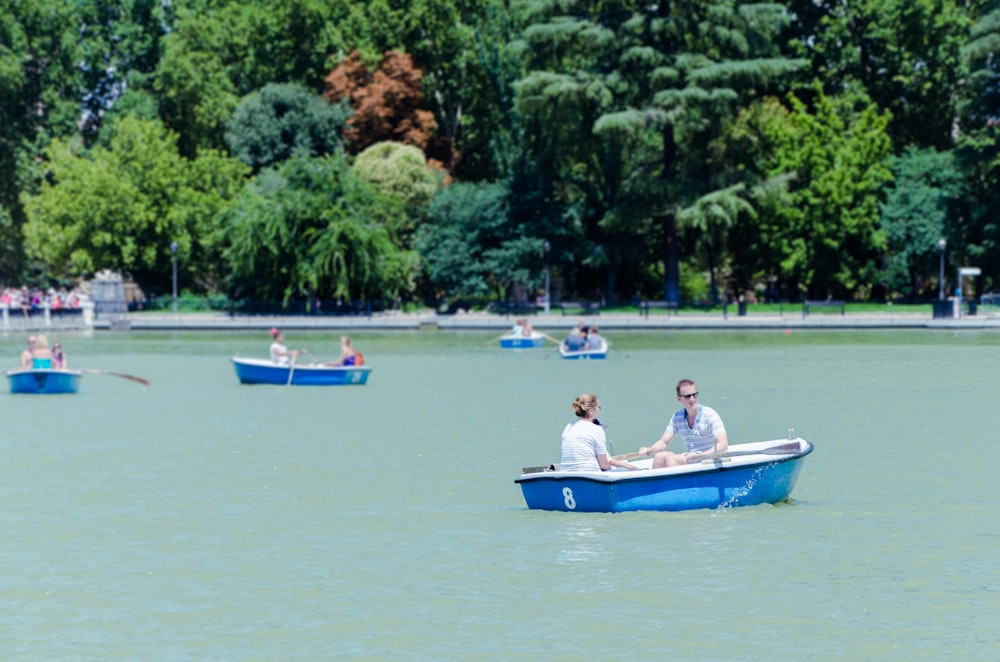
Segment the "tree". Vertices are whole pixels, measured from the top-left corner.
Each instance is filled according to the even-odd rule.
[[[723,0],[706,3],[653,3],[636,8],[633,2],[609,2],[523,3],[532,20],[519,47],[530,74],[517,84],[519,110],[528,117],[529,143],[537,160],[553,164],[558,193],[581,228],[588,261],[594,266],[607,265],[609,293],[614,291],[616,271],[645,260],[647,247],[654,246],[661,264],[665,299],[679,300],[677,213],[713,191],[723,190],[740,182],[740,168],[719,172],[714,156],[721,137],[741,104],[768,92],[781,89],[803,62],[783,57],[774,38],[791,17],[777,5],[738,5]]]
[[[232,153],[256,171],[292,157],[320,156],[333,153],[342,148],[340,136],[351,110],[344,104],[332,105],[298,84],[269,84],[243,99],[227,124],[226,141]]]
[[[407,212],[407,223],[393,229],[403,242],[408,243],[417,222],[423,216],[426,206],[439,187],[439,178],[428,164],[422,152],[417,147],[388,142],[373,144],[357,156],[352,168],[353,174],[361,180],[372,184],[384,195],[400,199]]]
[[[21,229],[26,219],[20,197],[22,192],[31,190],[38,175],[35,167],[51,139],[76,135],[81,106],[81,91],[85,88],[80,63],[83,58],[79,29],[81,22],[79,5],[58,0],[39,0],[35,2],[22,2],[18,0],[0,0],[0,226],[4,229],[0,241],[0,274],[7,283],[23,277],[26,272],[26,257],[23,251]]]
[[[429,222],[418,229],[415,245],[422,258],[428,287],[432,292],[474,303],[484,303],[490,298],[505,300],[513,284],[527,284],[532,282],[533,273],[529,265],[537,262],[542,250],[542,240],[527,236],[528,228],[511,221],[509,189],[498,183],[456,183],[441,190],[432,201],[428,212]]]
[[[126,117],[119,120],[110,148],[99,146],[89,153],[65,141],[54,141],[47,152],[47,174],[37,194],[24,196],[24,205],[29,219],[24,228],[27,255],[43,260],[59,273],[82,278],[105,268],[129,274],[146,292],[164,288],[170,277],[170,242],[179,243],[183,279],[200,279],[202,288],[217,285],[221,259],[213,224],[242,185],[247,169],[237,161],[209,151],[193,163],[183,160],[177,152],[176,136],[165,130],[160,123]]]
[[[791,0],[788,7],[800,18],[786,33],[793,39],[801,56],[810,58],[812,74],[823,82],[825,94],[838,97],[844,90],[864,93],[881,109],[892,113],[888,132],[898,150],[909,146],[948,149],[953,143],[953,128],[956,116],[955,105],[964,76],[960,50],[968,32],[970,21],[966,4],[948,0],[862,0],[848,3],[831,0]]]
[[[261,172],[240,196],[237,205],[227,214],[225,259],[231,271],[230,290],[235,296],[287,301],[295,296],[340,297],[351,301],[392,299],[412,290],[417,260],[411,252],[399,248],[392,229],[401,225],[404,214],[400,200],[379,194],[375,188],[353,176],[343,157],[333,155],[310,159],[294,158]]]
[[[372,74],[368,73],[359,53],[355,50],[326,78],[327,88],[323,95],[330,103],[338,103],[344,99],[348,99],[355,112],[348,122],[349,127],[344,136],[350,152],[356,155],[377,142],[396,142],[417,147],[426,153],[431,143],[436,127],[432,113],[422,109],[421,71],[414,68],[410,55],[391,51],[386,54],[377,71]],[[443,167],[439,161],[436,166]]]
[[[878,261],[887,241],[879,223],[879,202],[882,189],[892,177],[885,164],[891,145],[886,130],[890,117],[863,98],[830,98],[819,92],[810,108],[795,96],[787,98],[792,111],[786,124],[770,123],[767,129],[777,132],[765,138],[774,147],[768,174],[774,178],[792,174],[787,202],[775,211],[773,242],[781,249],[781,276],[788,290],[808,299],[839,298],[858,293],[865,295],[878,276]]]
[[[887,259],[885,281],[891,291],[897,291],[909,296],[924,294],[922,285],[931,282],[931,275],[936,273],[939,259],[938,240],[944,238],[950,245],[960,238],[949,235],[958,218],[969,213],[964,202],[969,194],[953,152],[910,149],[900,156],[891,158],[889,162],[894,176],[894,185],[881,207],[882,217],[881,224],[887,238]]]

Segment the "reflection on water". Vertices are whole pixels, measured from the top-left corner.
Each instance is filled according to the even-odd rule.
[[[574,567],[581,572],[587,572],[592,567],[610,561],[610,554],[604,546],[601,533],[585,518],[568,517],[563,519],[557,526],[557,534],[559,542],[559,553],[557,557],[557,564],[571,566],[570,572]]]

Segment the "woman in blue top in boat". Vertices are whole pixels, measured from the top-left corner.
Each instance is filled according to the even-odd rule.
[[[53,356],[52,352],[49,348],[46,336],[42,335],[37,335],[35,345],[32,351],[32,369],[51,369],[53,366]]]
[[[682,379],[676,386],[677,400],[683,404],[683,408],[675,412],[660,439],[650,446],[640,448],[639,453],[645,455],[655,455],[652,469],[681,465],[698,461],[703,453],[724,452],[728,449],[728,438],[722,419],[715,410],[698,402],[698,391],[695,383],[688,379]],[[665,450],[676,433],[684,439],[686,446],[686,452],[682,454]]]
[[[337,360],[326,363],[327,366],[354,366],[363,364],[363,360],[360,353],[355,350],[352,346],[352,342],[350,336],[341,336],[340,340],[341,350],[341,355]]]
[[[597,418],[601,408],[599,399],[594,394],[584,393],[574,400],[572,408],[578,419],[565,427],[562,436],[560,471],[607,471],[616,466],[632,470],[638,468],[627,462],[618,460],[608,456],[604,429]]]

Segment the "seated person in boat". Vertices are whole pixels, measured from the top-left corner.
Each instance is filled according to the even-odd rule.
[[[47,339],[45,335],[38,335],[36,339],[36,343],[32,352],[32,369],[51,369],[53,366],[53,355],[48,345]]]
[[[60,370],[65,370],[67,367],[67,360],[60,343],[55,343],[52,348],[52,352],[53,368]]]
[[[599,334],[599,329],[595,326],[590,326],[586,336],[586,348],[589,350],[596,350],[598,351],[603,349],[606,341]]]
[[[27,340],[27,348],[21,353],[20,365],[21,369],[31,369],[33,361],[33,352],[35,348],[37,340],[35,336],[29,336]]]
[[[299,350],[290,350],[286,347],[283,332],[276,328],[272,328],[270,332],[272,337],[273,341],[270,347],[270,356],[272,361],[280,365],[290,365],[296,358],[299,353],[307,353],[305,349]]]
[[[675,466],[699,461],[699,456],[705,453],[724,452],[728,449],[728,438],[722,419],[714,409],[699,404],[697,386],[692,380],[682,379],[676,386],[677,399],[683,406],[672,417],[660,439],[650,446],[640,448],[639,452],[644,455],[655,455],[652,469]],[[686,452],[682,454],[666,450],[676,433],[685,440]]]
[[[578,327],[574,327],[563,342],[565,349],[570,352],[575,352],[584,350],[586,347],[586,340]]]
[[[525,336],[524,328],[525,320],[521,319],[516,319],[515,323],[513,327],[510,332],[510,335],[516,338],[519,338]]]
[[[527,320],[523,320],[523,333],[524,337],[528,337],[528,338],[532,337],[534,332],[533,327]]]
[[[341,336],[340,340],[341,348],[341,356],[335,361],[326,363],[327,366],[351,366],[362,365],[361,354],[352,347],[352,342],[350,336]]]
[[[601,408],[599,399],[594,394],[584,393],[576,398],[572,404],[572,408],[577,417],[576,421],[565,425],[562,436],[560,471],[606,471],[614,467],[622,467],[634,471],[637,467],[631,464],[608,456],[604,429],[597,418]]]

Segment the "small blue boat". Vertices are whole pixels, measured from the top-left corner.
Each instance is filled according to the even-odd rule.
[[[500,347],[505,349],[534,348],[541,347],[545,344],[546,336],[540,332],[534,331],[530,335],[524,336],[516,336],[512,334],[505,335],[499,338]]]
[[[677,511],[778,503],[788,500],[800,474],[805,459],[814,446],[803,438],[733,445],[724,453],[708,454],[699,462],[677,467],[651,469],[652,459],[631,460],[631,456],[617,456],[621,459],[628,459],[641,469],[634,471],[619,469],[603,472],[561,472],[556,465],[526,468],[517,480],[529,509],[575,512]]]
[[[11,393],[48,394],[77,393],[80,379],[82,375],[81,371],[73,370],[41,369],[22,369],[7,371]]]
[[[356,385],[366,384],[372,368],[368,366],[328,366],[321,364],[311,364],[281,365],[266,359],[243,358],[233,357],[232,359],[239,381],[244,384],[271,384],[305,386]]]
[[[602,340],[600,347],[591,348],[575,351],[571,351],[567,349],[565,342],[560,344],[559,349],[562,358],[571,360],[590,359],[607,359],[608,343]]]

